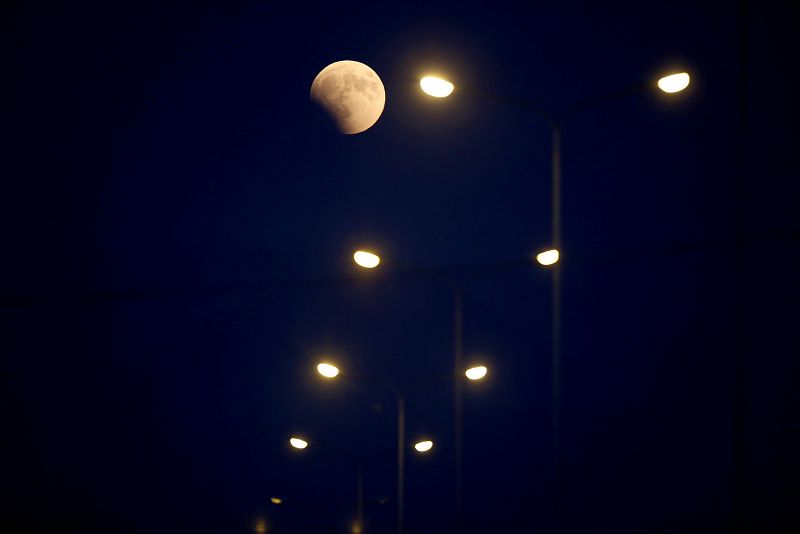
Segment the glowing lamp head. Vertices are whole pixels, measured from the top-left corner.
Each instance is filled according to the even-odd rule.
[[[328,378],[332,378],[336,377],[339,373],[339,369],[335,366],[331,364],[327,363],[321,363],[317,365],[317,369],[318,373],[324,377]]]
[[[468,379],[473,381],[481,379],[485,377],[488,371],[485,366],[477,366],[466,370],[465,374]]]
[[[380,262],[380,257],[370,252],[359,250],[354,253],[353,257],[356,264],[364,268],[372,269],[378,266]]]
[[[433,442],[429,440],[424,440],[426,441],[421,441],[416,443],[414,446],[415,450],[419,452],[427,452],[431,450],[433,446]]]
[[[273,497],[270,498],[270,502],[273,504],[278,505],[283,503],[281,502],[283,502],[281,498],[273,496]]]
[[[437,77],[429,76],[425,76],[420,81],[420,86],[424,93],[437,98],[443,98],[448,96],[454,91],[454,85],[446,80]]]
[[[308,442],[300,438],[295,437],[291,437],[289,441],[291,446],[294,448],[299,449],[304,449],[308,446]]]
[[[688,73],[684,72],[666,76],[659,79],[657,83],[659,89],[666,93],[676,93],[685,89],[690,84],[690,77]]]
[[[537,254],[536,258],[537,262],[544,266],[549,266],[554,264],[558,262],[559,258],[559,251],[555,249],[551,249]]]

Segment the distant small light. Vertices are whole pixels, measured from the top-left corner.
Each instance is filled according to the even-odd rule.
[[[477,366],[466,370],[465,374],[468,379],[473,380],[479,380],[485,377],[488,371],[485,366]]]
[[[454,91],[454,85],[446,80],[437,77],[429,76],[425,76],[420,81],[420,86],[425,93],[433,97],[442,98],[449,96]]]
[[[426,452],[432,449],[433,445],[433,442],[429,440],[425,440],[427,441],[422,441],[415,444],[414,447],[418,452]]]
[[[298,449],[304,449],[308,446],[308,442],[302,439],[294,437],[293,437],[289,440],[291,446]]]
[[[282,499],[278,497],[271,497],[270,500],[270,502],[277,505],[282,504]]]
[[[362,267],[371,269],[377,267],[380,262],[380,257],[370,252],[360,250],[355,252],[353,256],[355,263]]]
[[[665,76],[658,80],[658,87],[663,91],[667,93],[675,93],[684,90],[690,84],[690,77],[688,73],[684,72]]]
[[[321,363],[317,365],[317,370],[319,374],[327,378],[332,378],[336,377],[339,373],[339,369],[335,366],[327,363]]]
[[[559,258],[559,251],[555,249],[551,249],[540,253],[536,256],[537,262],[544,266],[552,265],[558,262]]]

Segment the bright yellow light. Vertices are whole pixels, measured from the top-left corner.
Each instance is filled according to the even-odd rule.
[[[282,499],[278,497],[271,497],[270,500],[270,502],[277,505],[282,504]]]
[[[335,366],[327,363],[321,363],[317,365],[317,369],[318,373],[327,378],[332,378],[336,377],[339,373],[339,369]]]
[[[453,84],[443,79],[431,76],[425,76],[420,81],[420,85],[423,91],[427,94],[434,97],[441,98],[447,97],[453,92],[454,88]]]
[[[355,263],[362,267],[371,269],[377,267],[380,262],[380,257],[370,252],[360,250],[355,252],[353,256]]]
[[[357,521],[352,524],[351,529],[351,534],[362,534],[362,529],[360,523]]]
[[[425,440],[427,441],[422,441],[415,444],[414,447],[418,452],[426,452],[432,449],[433,445],[433,442],[429,440]]]
[[[559,258],[559,251],[555,249],[551,249],[540,253],[536,256],[537,261],[542,265],[547,266],[552,265],[558,262]]]
[[[473,380],[479,380],[485,377],[488,371],[485,366],[477,366],[466,370],[465,374],[468,379]]]
[[[289,441],[291,446],[298,449],[304,449],[308,446],[308,442],[302,439],[296,437],[292,437]]]
[[[688,73],[684,72],[665,76],[658,80],[658,87],[663,91],[667,93],[675,93],[684,90],[690,84],[690,77]]]

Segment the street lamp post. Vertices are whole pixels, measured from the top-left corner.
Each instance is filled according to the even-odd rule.
[[[405,470],[405,394],[404,394],[393,388],[397,398],[397,499],[397,524],[398,534],[402,534],[404,530],[403,520],[404,522]]]
[[[690,76],[686,71],[664,76],[655,81],[639,82],[624,89],[579,102],[557,117],[530,101],[500,97],[480,91],[471,90],[481,96],[514,104],[537,113],[548,123],[551,133],[551,250],[540,253],[537,257],[539,263],[552,268],[551,374],[552,386],[552,443],[554,463],[554,512],[557,521],[560,514],[560,478],[561,370],[561,270],[558,261],[562,250],[561,241],[561,134],[563,121],[581,110],[588,108],[638,92],[649,90],[656,87],[665,93],[676,93],[685,89],[690,84]],[[436,77],[426,76],[420,80],[420,86],[425,93],[437,98],[448,97],[454,90],[454,85],[450,82]],[[459,460],[457,460],[457,476],[460,476]],[[458,510],[460,519],[460,493],[459,495]]]
[[[352,527],[352,532],[360,534],[363,530],[363,512],[364,504],[363,481],[363,458],[354,458],[353,455],[341,450],[325,448],[328,453],[333,452],[340,459],[347,459],[356,463],[357,490],[356,491],[356,520]],[[306,450],[309,446],[309,442],[305,439],[293,435],[289,440],[290,447],[299,450]],[[318,372],[324,376],[331,378],[338,374],[338,369],[329,364],[319,364],[317,367]],[[272,496],[269,501],[275,505],[280,505],[284,503],[282,497]],[[336,372],[331,375],[333,368]]]
[[[455,497],[455,523],[458,528],[461,524],[463,488],[462,477],[463,455],[463,415],[461,381],[455,379],[453,391],[453,423],[454,445]],[[449,284],[452,290],[454,307],[453,312],[453,375],[458,378],[463,366],[463,293],[455,277],[452,274],[449,278]],[[421,82],[433,96],[442,97],[448,96],[453,91],[453,85],[446,81],[428,77]],[[380,257],[375,253],[358,250],[353,255],[354,262],[362,268],[367,269],[373,269],[380,264]]]
[[[363,467],[360,462],[357,469],[358,480],[357,478],[357,529],[359,534],[360,534],[363,529],[363,507],[364,503],[363,480]]]
[[[435,383],[449,381],[452,377],[438,377],[418,382],[404,389],[399,388],[387,380],[379,380],[385,387],[395,395],[397,407],[397,472],[396,476],[397,486],[397,534],[402,534],[404,530],[405,496],[405,457],[406,439],[405,434],[406,400],[410,391]],[[325,378],[331,379],[339,375],[339,369],[332,364],[325,362],[317,365],[317,372]],[[469,369],[465,374],[470,380],[480,380],[486,375],[486,368],[482,366]],[[430,441],[416,443],[415,449],[422,453],[429,451],[433,445]],[[461,372],[459,368],[454,376],[455,382],[459,386]]]
[[[462,466],[463,444],[463,431],[462,418],[463,414],[462,401],[461,380],[456,379],[454,383],[453,396],[454,394],[453,413],[454,434],[455,492],[456,528],[460,528],[461,524],[462,500]],[[463,299],[460,287],[453,278],[450,284],[453,290],[454,306],[454,362],[453,375],[458,378],[463,366],[463,328]]]
[[[653,83],[637,83],[624,89],[580,102],[569,109],[557,118],[539,108],[534,106],[549,124],[551,132],[551,182],[552,204],[551,214],[552,248],[556,253],[556,261],[551,265],[552,275],[551,371],[552,375],[552,442],[554,462],[554,509],[557,525],[559,522],[561,507],[561,459],[560,448],[561,426],[561,387],[562,383],[561,370],[562,361],[561,336],[561,265],[558,261],[558,256],[562,250],[562,230],[561,199],[562,169],[561,134],[564,121],[579,111],[644,90],[651,89]],[[679,73],[660,78],[656,83],[659,89],[668,93],[678,92],[686,88],[689,82],[689,74]]]

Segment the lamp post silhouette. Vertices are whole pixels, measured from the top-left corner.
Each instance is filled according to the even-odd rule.
[[[549,124],[551,136],[551,241],[549,250],[542,251],[535,257],[540,264],[552,270],[551,374],[552,392],[552,444],[554,468],[554,502],[555,518],[560,516],[560,478],[561,372],[561,269],[559,261],[562,253],[562,226],[561,203],[562,165],[561,134],[564,121],[583,110],[636,93],[656,89],[669,94],[681,92],[689,86],[691,76],[685,71],[662,76],[654,80],[641,81],[619,90],[578,102],[559,115],[551,114],[533,101],[504,97],[471,88],[465,88],[465,92],[476,94],[482,97],[515,105],[538,114]],[[436,76],[425,76],[419,82],[423,92],[435,98],[445,98],[454,93],[456,87],[452,82]],[[460,522],[461,498],[460,492],[457,497],[457,513]],[[460,477],[460,466],[456,465],[457,477]],[[457,464],[461,461],[457,454]]]
[[[456,525],[460,527],[462,512],[463,478],[462,474],[463,456],[463,417],[462,384],[461,380],[455,380],[453,386],[453,418],[455,489],[455,509]],[[453,304],[453,376],[458,377],[463,370],[463,292],[454,275],[450,274],[447,278],[452,292]],[[381,264],[381,258],[375,253],[357,249],[353,255],[354,262],[360,267],[367,270],[373,270]],[[444,97],[452,93],[453,86],[446,81],[429,78],[429,89],[437,92],[437,96]]]
[[[385,379],[372,379],[350,374],[350,377],[361,383],[376,383],[391,391],[395,397],[397,409],[397,430],[396,439],[397,455],[396,471],[397,493],[397,534],[402,534],[404,530],[405,496],[405,457],[407,444],[406,439],[406,401],[409,393],[427,386],[454,380],[457,384],[461,379],[460,375],[435,377],[419,381],[405,388],[398,387],[393,383]],[[331,362],[325,361],[317,364],[317,371],[324,379],[331,380],[335,379],[341,375],[339,368]],[[464,376],[472,380],[480,380],[486,376],[486,366],[472,367],[464,372]],[[434,444],[431,440],[424,440],[413,444],[416,451],[423,454],[431,450]]]

